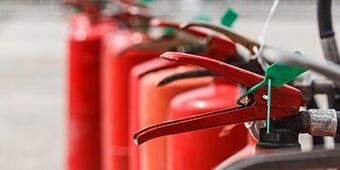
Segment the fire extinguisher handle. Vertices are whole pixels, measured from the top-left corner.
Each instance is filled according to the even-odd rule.
[[[166,52],[161,55],[161,58],[167,59],[168,60],[187,64],[191,64],[203,67],[208,69],[228,79],[237,83],[241,84],[246,87],[251,87],[264,79],[264,77],[262,76],[248,71],[226,63],[217,60],[211,59],[201,56],[183,53],[177,52]]]
[[[191,23],[184,23],[179,26],[183,29],[191,29],[192,27],[196,27],[207,28],[213,30],[226,36],[231,39],[231,40],[240,44],[247,48],[253,55],[254,53],[253,48],[255,47],[259,48],[260,46],[260,44],[259,43],[255,41],[238,34],[226,28],[224,28],[214,25],[207,23],[193,22],[189,22]]]
[[[190,64],[199,66],[208,69],[225,78],[241,85],[247,88],[250,88],[264,80],[263,76],[237,67],[220,61],[196,55],[182,53],[176,52],[167,52],[163,54],[162,53],[161,57],[168,60],[186,64]],[[284,85],[280,87],[273,87],[272,92],[273,106],[277,104],[277,107],[289,107],[293,106],[298,108],[303,104],[302,99],[302,95],[300,90],[288,85]],[[251,96],[259,102],[266,104],[265,100],[263,99],[263,95],[266,95],[267,91],[266,87],[262,87]],[[289,102],[281,99],[288,99],[289,97]]]
[[[200,77],[213,76],[220,76],[211,71],[206,69],[197,69],[195,70],[191,70],[186,72],[178,73],[168,76],[161,80],[158,84],[158,86],[163,86],[175,81],[183,79],[192,78]]]
[[[186,48],[189,47],[199,47],[204,45],[201,43],[189,40],[183,39],[179,39],[175,38],[177,39],[152,39],[141,42],[142,43],[135,44],[126,48],[118,53],[118,56],[120,56],[130,51],[135,50],[153,50],[151,49],[162,51],[172,50],[177,48],[180,47]]]
[[[205,30],[200,30],[193,28],[183,28],[182,29],[181,24],[174,22],[164,20],[157,18],[153,18],[155,19],[150,20],[150,25],[154,26],[165,27],[169,27],[177,29],[196,36],[201,38],[205,38],[207,41],[207,48],[209,52],[209,57],[214,58],[215,58],[221,61],[225,61],[236,55],[236,45],[229,38],[222,35],[217,34],[213,34],[209,31]]]
[[[226,41],[226,43],[230,43],[230,40],[226,38],[224,38],[218,35],[213,35],[207,31],[200,30],[193,28],[186,28],[182,27],[182,24],[165,20],[159,19],[160,18],[155,18],[151,20],[150,21],[150,25],[154,26],[163,27],[169,27],[184,31],[185,32],[201,37],[203,37],[207,38],[207,37],[211,36],[214,38],[216,38],[221,39]]]
[[[236,107],[236,108],[220,110],[198,115],[193,116],[175,120],[169,121],[147,127],[136,132],[133,137],[136,144],[139,145],[151,139],[163,136],[192,131],[205,129],[217,127],[239,123],[244,122],[263,119],[266,115],[255,114],[256,112],[255,107]]]
[[[200,37],[206,37],[207,35],[207,34],[203,32],[196,29],[181,29],[180,23],[174,22],[169,21],[157,18],[153,18],[155,19],[150,20],[150,25],[160,27],[168,27],[183,31]]]

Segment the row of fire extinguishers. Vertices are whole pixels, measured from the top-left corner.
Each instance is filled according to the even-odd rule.
[[[179,23],[169,22],[154,18],[147,13],[147,7],[140,4],[135,4],[127,2],[118,2],[114,4],[118,9],[111,15],[103,15],[102,12],[105,2],[100,2],[76,0],[64,2],[81,11],[72,16],[70,22],[68,65],[68,143],[67,169],[72,170],[126,170],[195,169],[209,169],[215,166],[244,147],[247,143],[247,131],[243,125],[230,126],[157,139],[139,147],[132,140],[133,133],[143,127],[170,119],[179,118],[219,109],[235,106],[234,102],[240,94],[240,90],[237,84],[218,77],[189,78],[159,85],[160,81],[175,74],[196,70],[198,67],[166,61],[158,57],[165,51],[178,51],[202,55],[222,61],[227,61],[233,58],[236,53],[235,44],[225,37],[215,35],[211,36],[207,31],[201,31],[193,29],[181,29]],[[149,37],[148,32],[153,27],[163,27],[171,32],[156,38]]]

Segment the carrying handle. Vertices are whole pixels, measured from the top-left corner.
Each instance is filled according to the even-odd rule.
[[[228,29],[224,28],[214,25],[208,23],[192,22],[190,23],[185,23],[181,25],[181,28],[186,29],[188,29],[192,27],[198,27],[207,28],[213,30],[226,36],[232,40],[233,41],[238,43],[242,45],[247,49],[253,54],[255,54],[253,50],[254,48],[255,47],[260,48],[260,44],[257,42],[247,38],[232,31]]]

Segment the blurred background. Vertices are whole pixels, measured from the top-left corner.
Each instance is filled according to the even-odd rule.
[[[0,0],[0,7],[0,169],[13,170],[21,169],[30,170],[59,170],[64,168],[65,138],[65,125],[66,63],[65,59],[67,54],[66,41],[69,17],[71,10],[61,6],[57,0]],[[212,18],[212,22],[217,23],[227,7],[233,7],[239,14],[239,18],[234,26],[234,30],[252,38],[257,39],[262,29],[273,0],[154,0],[151,6],[157,11],[172,18],[183,21],[192,19],[194,15],[202,13]],[[322,57],[317,31],[316,14],[316,0],[281,0],[280,4],[270,25],[265,43],[292,51],[299,50],[304,54],[316,57]],[[335,22],[336,32],[340,32],[340,13],[335,12],[334,20],[339,22]],[[333,1],[333,11],[340,11],[340,1]]]

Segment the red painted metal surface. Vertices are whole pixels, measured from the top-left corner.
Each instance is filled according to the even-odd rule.
[[[128,91],[129,87],[129,74],[132,67],[138,64],[160,55],[161,51],[157,50],[131,50],[120,55],[119,53],[130,46],[142,42],[147,39],[146,34],[134,31],[130,29],[121,29],[112,32],[106,36],[103,44],[102,77],[102,90],[103,108],[102,125],[103,129],[102,134],[103,145],[102,149],[103,153],[103,166],[104,170],[128,169],[128,141],[130,138],[128,135],[128,107],[129,95]]]
[[[218,167],[227,167],[232,164],[243,159],[257,155],[256,154],[256,144],[257,142],[249,133],[248,138],[248,144],[243,148],[241,150],[234,154],[230,157],[224,161],[216,168],[219,169]]]
[[[171,62],[158,58],[156,58],[138,65],[133,68],[130,75],[130,82],[129,115],[129,169],[132,170],[139,170],[139,149],[137,145],[133,142],[132,138],[133,134],[141,127],[138,124],[139,118],[138,120],[139,112],[139,91],[140,79],[145,75],[151,72],[178,66],[178,64],[173,62]]]
[[[67,169],[72,170],[93,170],[100,169],[100,120],[99,73],[99,67],[101,40],[104,34],[115,28],[115,23],[112,21],[102,19],[95,21],[91,21],[87,14],[82,13],[73,16],[70,25],[70,32],[68,38],[68,111],[68,134],[67,138],[68,142],[67,157]]]
[[[139,145],[150,139],[167,135],[211,128],[257,120],[262,120],[266,118],[266,101],[262,97],[268,92],[265,86],[248,97],[248,103],[244,106],[224,109],[179,119],[158,124],[144,128],[135,133],[134,138]],[[253,86],[263,80],[263,76],[256,74],[222,62],[199,56],[181,53],[168,52],[160,56],[166,59],[184,63],[197,65],[211,70],[232,81],[240,84],[248,88]],[[299,109],[303,104],[301,92],[299,90],[287,85],[280,87],[274,87],[272,90],[272,104],[271,108],[272,112],[271,118],[275,118],[284,117],[292,115],[296,115],[299,111]]]
[[[199,87],[205,85],[211,81],[211,78],[206,77],[204,78],[200,78],[181,80],[161,87],[157,87],[157,84],[164,78],[170,75],[187,71],[193,69],[193,67],[183,66],[161,70],[147,74],[140,79],[139,94],[139,127],[144,127],[152,124],[157,123],[164,121],[168,119],[167,110],[170,102],[173,97],[185,91]],[[166,138],[161,138],[150,142],[144,145],[139,148],[140,162],[139,160],[141,170],[153,170],[166,169],[167,160],[166,155]]]
[[[175,135],[168,137],[167,154],[168,156],[167,169],[172,170],[180,170],[191,169],[200,170],[211,169],[218,165],[218,164],[244,147],[247,143],[247,131],[243,124],[235,125],[237,126],[232,125],[225,127],[218,128],[194,132]],[[236,83],[231,82],[222,78],[215,78],[214,82],[204,87],[189,91],[179,95],[172,100],[169,110],[170,119],[177,119],[215,110],[226,108],[230,108],[236,106],[235,102],[240,94],[240,90]]]

